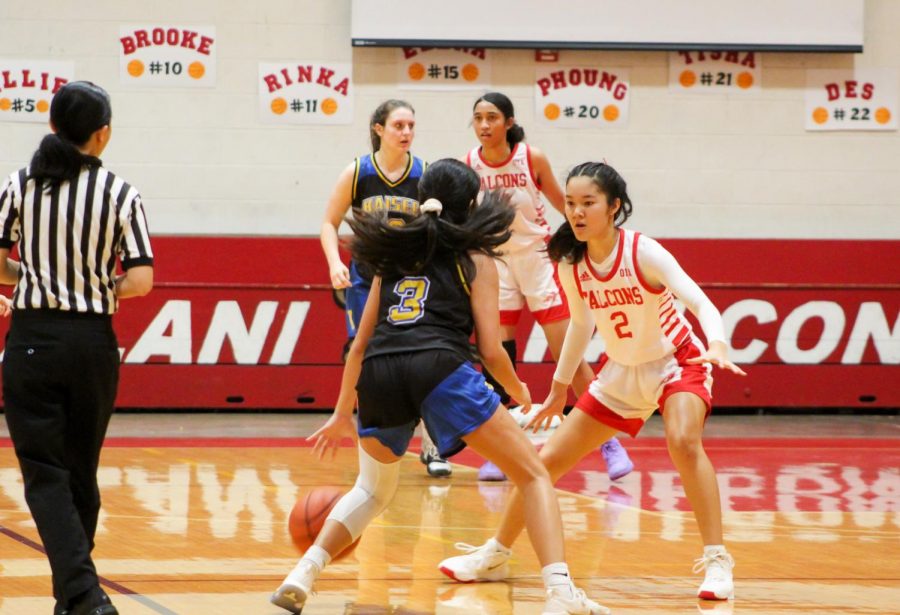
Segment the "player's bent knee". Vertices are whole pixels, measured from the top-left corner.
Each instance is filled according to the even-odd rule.
[[[327,518],[343,524],[355,542],[365,528],[385,509],[393,497],[399,484],[400,462],[386,464],[376,460],[361,448],[359,449],[360,473],[354,486],[335,506]]]

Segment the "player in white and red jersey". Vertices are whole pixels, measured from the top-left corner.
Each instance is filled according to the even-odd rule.
[[[524,142],[524,130],[515,121],[513,104],[507,96],[498,92],[490,92],[478,98],[473,107],[473,127],[480,144],[467,154],[465,161],[481,178],[481,196],[492,190],[500,190],[509,196],[516,209],[516,217],[511,228],[513,235],[501,250],[505,256],[497,262],[500,286],[500,317],[503,346],[516,366],[516,328],[523,309],[527,307],[543,330],[552,356],[558,361],[569,317],[568,307],[556,276],[556,267],[547,256],[546,246],[550,236],[550,227],[545,218],[544,195],[555,208],[564,214],[564,195],[552,172],[550,164],[544,153]],[[625,450],[614,437],[600,447],[610,478],[616,480],[628,474],[634,466]],[[581,361],[577,368],[573,387],[580,396],[592,380],[593,374],[586,362]],[[488,462],[479,471],[479,480],[505,480],[504,475]],[[487,373],[487,378],[505,401],[509,399],[500,385]]]
[[[719,493],[714,469],[702,446],[701,433],[711,407],[712,365],[744,376],[744,372],[728,360],[722,316],[704,293],[658,242],[621,227],[632,211],[624,179],[611,167],[603,163],[584,163],[573,168],[566,183],[566,222],[556,232],[548,245],[549,256],[559,264],[558,273],[570,305],[571,318],[549,396],[529,426],[538,427],[562,412],[568,388],[596,327],[606,345],[595,380],[539,454],[555,481],[618,430],[634,436],[657,408],[662,413],[669,452],[681,478],[704,542],[704,555],[696,562],[695,571],[707,571],[698,593],[701,598],[722,600],[733,597],[733,559],[724,548]],[[524,525],[522,496],[514,491],[497,534],[484,545],[440,564],[454,577],[481,581],[489,576],[483,566],[498,568]],[[706,349],[673,304],[676,295],[697,318],[710,346]]]

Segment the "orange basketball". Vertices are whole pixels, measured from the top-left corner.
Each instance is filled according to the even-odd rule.
[[[468,63],[462,67],[462,77],[467,81],[475,81],[478,77],[480,72],[476,64]]]
[[[279,115],[284,114],[287,110],[287,102],[284,98],[278,97],[271,101],[270,105],[271,111],[275,114]]]
[[[337,112],[338,108],[338,104],[336,100],[332,98],[324,98],[321,104],[321,108],[322,112],[326,115],[331,115]]]
[[[127,68],[127,72],[133,77],[139,77],[143,74],[144,70],[144,63],[137,59],[134,59],[128,63]]]
[[[288,527],[293,543],[302,555],[313,543],[321,530],[328,515],[344,493],[341,489],[334,487],[316,487],[299,499],[292,509],[288,522]],[[358,544],[359,538],[342,552],[333,557],[331,561],[336,561],[350,555]]]
[[[693,86],[696,82],[696,74],[690,70],[686,70],[681,73],[679,77],[679,81],[683,87],[688,88]]]
[[[7,98],[0,98],[0,110],[5,111],[9,110],[11,107],[11,100]]]
[[[606,121],[612,122],[618,119],[620,113],[618,107],[615,105],[611,104],[604,107],[603,112],[603,116]]]
[[[201,79],[205,73],[205,68],[204,63],[197,61],[191,63],[188,67],[188,72],[189,76],[195,79]]]
[[[415,62],[408,67],[408,74],[410,79],[418,81],[425,77],[425,67],[421,63]]]
[[[552,121],[557,119],[560,115],[560,109],[558,105],[554,103],[550,103],[545,106],[544,110],[544,114],[547,119]]]
[[[880,124],[887,124],[891,119],[891,114],[889,109],[885,107],[880,107],[875,111],[874,115],[874,119]]]
[[[49,109],[49,103],[45,100],[42,99],[37,102],[36,107],[37,111],[41,113],[46,113]]]
[[[813,120],[818,124],[823,124],[828,121],[829,115],[827,109],[822,107],[818,107],[814,109],[812,114]]]
[[[736,81],[737,84],[740,88],[745,89],[752,87],[754,81],[753,76],[751,73],[745,71],[738,74]]]

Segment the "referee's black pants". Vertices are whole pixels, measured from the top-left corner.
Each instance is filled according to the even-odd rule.
[[[25,496],[51,565],[54,594],[58,604],[65,605],[74,597],[98,584],[98,577],[91,557],[100,506],[97,472],[101,447],[113,409],[118,381],[119,354],[110,316],[84,315],[48,310],[13,311],[2,366],[3,390],[6,420],[23,475]]]

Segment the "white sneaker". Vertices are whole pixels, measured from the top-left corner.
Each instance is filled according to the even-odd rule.
[[[703,557],[697,559],[693,568],[695,574],[705,570],[705,578],[698,591],[698,597],[707,600],[726,600],[734,598],[733,568],[735,564],[731,555],[724,550],[704,553]]]
[[[439,565],[439,570],[449,577],[459,582],[466,583],[488,581],[499,581],[505,579],[509,574],[508,563],[511,553],[502,551],[497,548],[495,541],[491,539],[483,545],[475,546],[464,543],[456,543],[455,547],[459,550],[467,552],[466,554],[445,559]]]
[[[312,592],[312,587],[319,574],[318,567],[306,560],[301,560],[270,598],[271,603],[295,614],[300,614],[308,597]]]
[[[559,590],[555,587],[547,590],[547,598],[542,611],[542,615],[609,615],[611,610],[587,598],[584,591],[572,586],[562,586]]]

